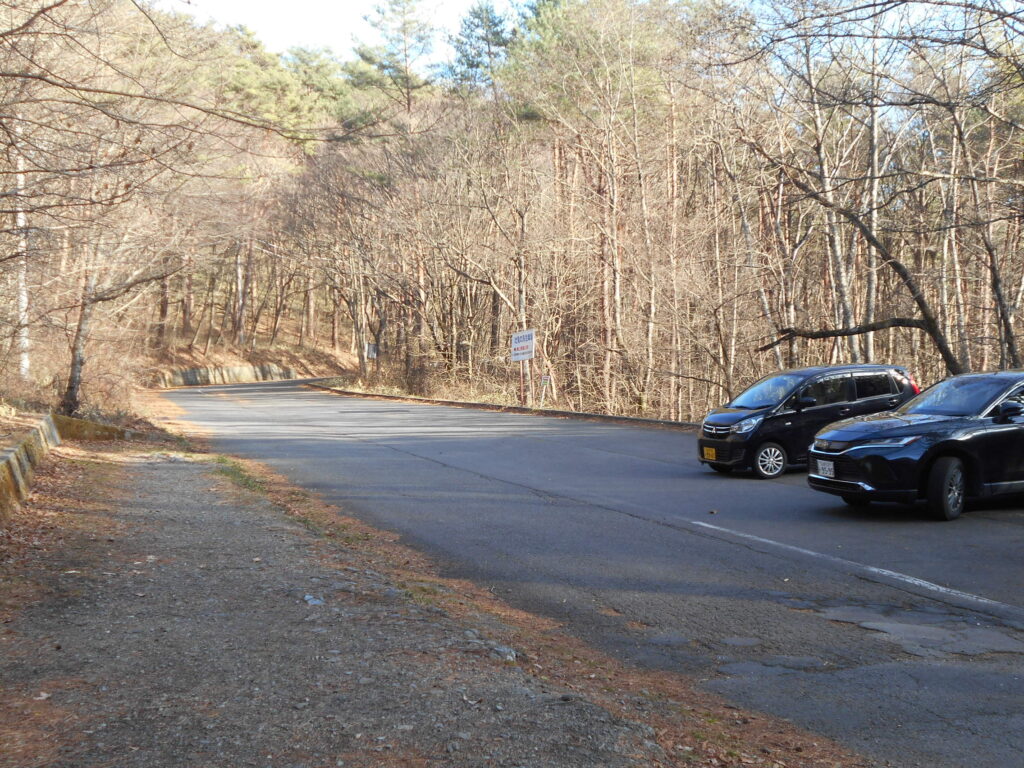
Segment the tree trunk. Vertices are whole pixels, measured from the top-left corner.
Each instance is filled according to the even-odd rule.
[[[72,353],[67,385],[59,407],[59,412],[68,416],[73,416],[78,413],[81,406],[80,400],[83,369],[86,361],[85,350],[90,331],[92,316],[94,308],[93,297],[96,279],[94,275],[90,273],[83,293],[75,335],[72,347]]]
[[[17,308],[18,328],[17,333],[19,360],[19,374],[22,380],[28,380],[31,371],[28,272],[27,214],[20,198],[24,194],[25,180],[25,161],[19,147],[15,146],[16,191],[19,198],[16,203],[15,222],[19,254],[17,261]],[[20,129],[16,129],[15,135],[20,137]]]
[[[160,282],[160,295],[158,309],[158,317],[154,347],[158,350],[164,349],[167,345],[167,335],[168,323],[170,316],[170,277],[164,277]]]

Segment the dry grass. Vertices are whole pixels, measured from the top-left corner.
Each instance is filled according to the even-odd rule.
[[[9,521],[0,531],[0,622],[7,623],[13,612],[53,590],[57,577],[39,566],[53,550],[77,551],[79,542],[117,536],[122,532],[107,516],[100,514],[114,500],[110,498],[111,477],[119,471],[114,462],[97,460],[95,451],[102,450],[102,444],[95,444],[86,449],[74,444],[65,444],[53,450],[37,467],[30,498],[11,514]]]

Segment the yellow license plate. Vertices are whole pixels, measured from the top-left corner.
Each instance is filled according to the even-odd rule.
[[[703,447],[703,457],[705,460],[714,461],[717,459],[717,452],[715,448],[711,447]]]

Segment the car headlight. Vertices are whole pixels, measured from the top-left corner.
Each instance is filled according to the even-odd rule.
[[[763,420],[763,416],[758,416],[745,419],[733,425],[731,431],[736,434],[746,434],[751,432],[758,427]]]
[[[867,440],[864,444],[855,446],[857,448],[871,446],[878,446],[895,447],[907,445],[921,438],[924,435],[912,435],[914,436],[883,438],[875,438]]]
[[[841,452],[850,447],[851,443],[847,441],[835,441],[819,438],[815,438],[813,445],[814,450],[826,452]]]

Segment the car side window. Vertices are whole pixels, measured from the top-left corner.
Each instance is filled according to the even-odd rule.
[[[1016,390],[1009,395],[1005,400],[1008,401],[1018,403],[1024,405],[1024,387],[1023,387]]]
[[[1024,406],[1024,386],[1020,386],[1011,391],[1010,393],[989,407],[983,415],[983,418],[994,418],[998,416],[1001,408],[1004,403],[1016,403]],[[1017,424],[1019,426],[1024,426],[1024,417],[1017,416],[1010,419],[1010,422]]]
[[[995,416],[998,412],[1002,403],[1009,402],[1018,403],[1024,406],[1024,386],[1016,388],[1012,391],[1004,398],[997,402],[986,411],[983,417],[990,418]]]
[[[802,390],[802,396],[815,398],[816,406],[828,405],[848,401],[847,388],[848,376],[839,376],[816,380]]]
[[[879,374],[861,375],[854,377],[856,396],[858,400],[883,396],[893,394],[893,390],[891,380],[888,374],[884,373]]]

